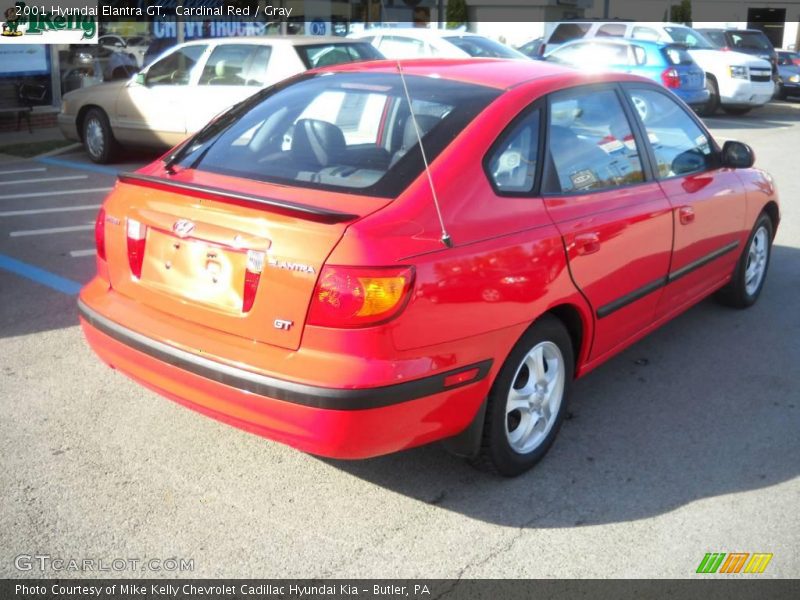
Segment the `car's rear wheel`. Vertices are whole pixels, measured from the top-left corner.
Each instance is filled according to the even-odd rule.
[[[768,215],[762,213],[755,225],[734,271],[731,281],[716,294],[717,299],[724,304],[738,308],[746,308],[753,305],[757,301],[765,281],[770,259],[773,236],[773,224]]]
[[[473,462],[477,467],[507,476],[516,476],[533,467],[546,453],[552,444],[561,426],[566,409],[566,398],[574,374],[574,363],[572,343],[569,334],[563,324],[554,317],[547,315],[537,321],[517,343],[505,362],[490,391],[482,441],[479,455]]]
[[[742,115],[746,114],[751,111],[750,107],[723,107],[723,111],[731,115]]]
[[[709,92],[709,98],[705,105],[697,111],[699,115],[706,116],[712,116],[716,113],[719,106],[720,100],[718,86],[716,81],[713,77],[707,76],[706,79],[706,88]]]
[[[102,164],[110,162],[115,156],[118,150],[118,145],[113,135],[107,115],[101,109],[93,108],[88,111],[83,121],[82,133],[84,146],[88,155],[93,162]]]

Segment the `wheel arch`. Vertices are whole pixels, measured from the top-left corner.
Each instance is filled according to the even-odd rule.
[[[777,233],[777,229],[780,221],[780,213],[778,205],[775,200],[771,200],[767,202],[761,212],[764,213],[770,218],[773,228],[773,240]]]
[[[591,339],[591,323],[587,321],[586,317],[579,307],[571,303],[562,303],[549,308],[543,315],[551,315],[556,318],[564,325],[568,332],[573,346],[573,352],[575,364],[575,374],[577,378],[579,371],[579,365],[583,363],[588,356],[588,343]]]

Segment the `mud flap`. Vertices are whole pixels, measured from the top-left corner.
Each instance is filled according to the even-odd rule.
[[[473,458],[478,455],[480,448],[484,425],[487,405],[487,400],[484,399],[473,420],[465,430],[455,436],[446,439],[441,442],[445,449],[450,453],[456,456],[464,458]]]

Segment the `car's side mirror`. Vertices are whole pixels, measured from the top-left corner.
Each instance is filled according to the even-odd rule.
[[[726,141],[723,146],[722,151],[722,166],[730,168],[748,168],[752,167],[755,161],[755,155],[751,147],[743,143],[735,141]]]
[[[699,149],[690,149],[679,154],[674,158],[671,167],[672,172],[676,175],[686,174],[696,172],[703,170],[707,167],[707,157]]]

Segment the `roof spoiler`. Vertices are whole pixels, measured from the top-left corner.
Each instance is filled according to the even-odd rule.
[[[243,204],[265,206],[296,214],[307,219],[335,223],[354,220],[358,215],[297,203],[251,194],[235,192],[221,188],[192,183],[168,180],[163,178],[133,173],[119,173],[118,180],[123,183],[173,191],[181,191],[193,196]]]

